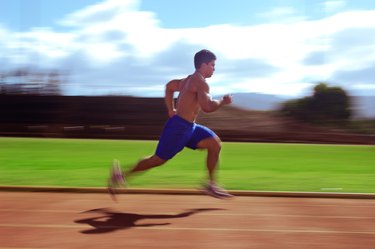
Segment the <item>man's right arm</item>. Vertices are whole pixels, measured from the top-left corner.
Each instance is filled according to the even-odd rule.
[[[201,108],[204,112],[213,112],[220,108],[223,104],[224,105],[232,103],[232,98],[230,95],[226,95],[220,100],[213,100],[209,93],[209,87],[207,83],[205,82],[201,82],[200,86],[198,88],[198,93],[197,91],[198,97],[198,101]]]

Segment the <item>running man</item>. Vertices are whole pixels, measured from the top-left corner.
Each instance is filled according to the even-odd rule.
[[[233,103],[231,95],[226,95],[219,100],[212,99],[209,92],[209,86],[205,79],[211,77],[215,70],[215,64],[216,58],[215,54],[208,50],[201,50],[195,54],[194,59],[195,72],[184,79],[172,80],[166,84],[165,93],[165,103],[167,107],[169,118],[165,125],[158,143],[155,154],[141,160],[132,168],[124,173],[120,167],[119,162],[115,160],[111,171],[111,175],[109,181],[109,190],[113,195],[115,187],[125,185],[125,176],[128,177],[134,173],[144,171],[162,165],[173,157],[185,147],[193,149],[203,149],[207,150],[207,155],[206,164],[208,172],[208,180],[204,188],[205,193],[214,197],[221,198],[231,197],[232,196],[216,184],[215,172],[217,168],[219,156],[221,148],[221,139],[212,131],[207,127],[194,123],[201,109],[205,112],[214,112],[222,106]],[[174,98],[174,92],[179,92],[175,107]]]

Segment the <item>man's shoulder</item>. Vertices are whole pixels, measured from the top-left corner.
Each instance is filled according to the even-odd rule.
[[[196,72],[195,73],[191,75],[191,81],[198,86],[201,85],[207,85],[205,78],[200,74],[201,73]]]

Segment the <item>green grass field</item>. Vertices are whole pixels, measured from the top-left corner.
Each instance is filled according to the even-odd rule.
[[[233,143],[225,142],[223,146],[218,177],[220,184],[229,189],[246,190],[282,191],[347,192],[375,193],[375,146],[369,146],[292,144],[252,143]],[[156,145],[156,141],[96,140],[62,139],[10,138],[0,138],[0,185],[60,186],[77,187],[105,187],[109,167],[112,159],[116,158],[120,160],[125,168],[129,167],[142,157],[153,153]],[[203,182],[206,176],[205,165],[205,152],[186,149],[165,165],[151,170],[136,177],[130,178],[130,187],[173,188],[196,188]]]

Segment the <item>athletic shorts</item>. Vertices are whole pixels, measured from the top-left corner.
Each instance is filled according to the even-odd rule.
[[[215,137],[216,135],[213,131],[206,127],[198,124],[192,123],[182,118],[177,115],[172,116],[174,117],[169,118],[165,125],[160,138],[155,154],[159,157],[165,160],[169,160],[173,157],[185,147],[187,147],[196,150],[199,142],[206,138]]]

